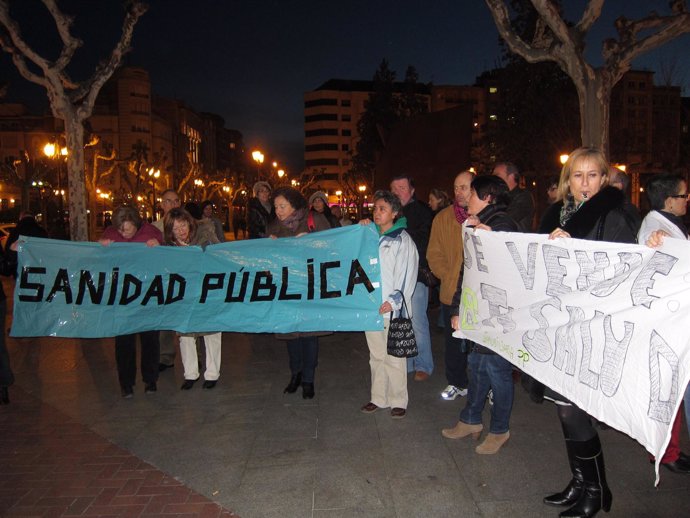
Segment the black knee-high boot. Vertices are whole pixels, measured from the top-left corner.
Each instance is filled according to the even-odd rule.
[[[578,501],[584,489],[584,480],[581,463],[579,459],[575,454],[575,447],[573,441],[566,439],[565,441],[568,458],[572,474],[572,478],[565,489],[561,492],[550,495],[544,498],[543,502],[548,505],[557,506],[570,506]]]
[[[569,509],[559,514],[561,518],[591,518],[602,508],[606,513],[610,510],[612,502],[612,494],[606,483],[604,459],[600,441],[598,435],[586,441],[576,441],[572,444],[574,456],[581,469],[584,482],[584,489],[576,503]]]

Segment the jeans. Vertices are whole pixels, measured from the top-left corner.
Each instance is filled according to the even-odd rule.
[[[418,356],[407,359],[407,372],[422,371],[431,375],[434,367],[431,346],[431,341],[427,311],[429,292],[429,288],[421,282],[417,282],[411,301],[406,302],[411,305],[412,319],[412,324],[418,348]]]
[[[468,388],[468,379],[467,370],[468,356],[466,340],[453,337],[453,330],[450,324],[450,320],[454,313],[451,306],[443,304],[441,313],[443,318],[444,326],[445,350],[445,356],[446,376],[448,384],[461,388]]]
[[[287,345],[291,374],[296,375],[301,372],[303,383],[314,383],[315,372],[318,362],[318,337],[314,336],[301,336],[301,337],[287,341]]]
[[[470,378],[466,405],[460,414],[460,421],[469,424],[482,424],[482,411],[483,411],[489,389],[493,390],[493,405],[491,411],[490,433],[499,434],[509,431],[509,422],[513,404],[514,390],[512,375],[512,364],[497,354],[483,354],[476,352],[470,352],[469,357]]]

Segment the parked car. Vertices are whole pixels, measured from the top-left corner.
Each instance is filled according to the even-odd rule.
[[[4,251],[5,248],[5,244],[10,232],[16,225],[15,223],[2,223],[0,226],[0,245]]]

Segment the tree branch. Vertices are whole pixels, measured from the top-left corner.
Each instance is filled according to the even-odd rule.
[[[599,17],[600,17],[604,2],[604,0],[590,0],[587,5],[585,10],[580,20],[576,25],[576,29],[579,33],[583,34],[589,31],[589,30]]]
[[[126,17],[123,23],[122,34],[120,40],[112,51],[109,62],[99,65],[93,75],[73,97],[74,101],[84,98],[82,105],[79,111],[81,116],[85,118],[90,116],[93,105],[98,94],[102,86],[112,75],[120,63],[123,55],[127,53],[130,49],[129,45],[131,41],[134,28],[138,20],[148,9],[148,5],[136,0],[129,5]]]
[[[29,59],[45,72],[49,68],[49,63],[35,52],[21,37],[21,31],[18,25],[11,17],[9,13],[9,6],[6,0],[0,0],[0,24],[5,28],[6,32],[0,39],[0,44],[5,52],[11,55],[13,61],[22,76],[27,80],[45,87],[46,83],[45,79],[32,72],[28,67],[25,57]]]
[[[534,48],[523,40],[514,32],[512,28],[508,11],[503,0],[485,0],[486,3],[494,19],[495,23],[500,35],[504,40],[512,52],[519,55],[529,62],[533,63],[547,61],[555,61],[549,49]]]
[[[73,18],[62,13],[56,4],[55,0],[43,0],[44,5],[53,17],[55,21],[57,30],[64,45],[60,55],[53,65],[53,69],[62,72],[71,60],[76,50],[84,44],[81,40],[72,36],[70,30],[71,26],[73,22]],[[64,84],[69,88],[77,88],[69,78]]]

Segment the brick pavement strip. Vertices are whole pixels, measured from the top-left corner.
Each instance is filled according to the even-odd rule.
[[[116,446],[66,415],[26,393],[17,387],[13,387],[11,404],[0,409],[0,466],[0,517],[71,516],[128,517],[187,516],[191,518],[240,518],[235,514],[185,486],[178,481],[123,449]]]

